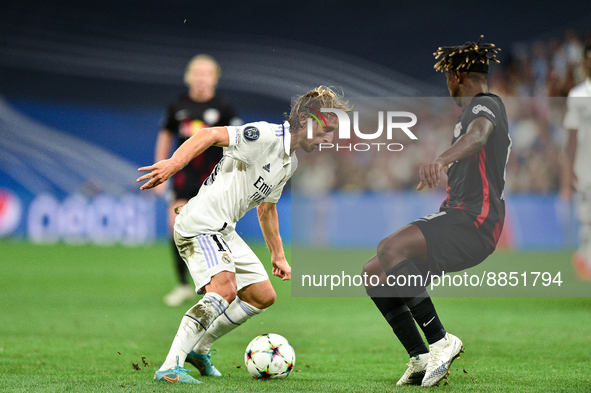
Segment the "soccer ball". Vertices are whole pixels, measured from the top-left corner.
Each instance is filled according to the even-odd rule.
[[[295,353],[291,345],[285,338],[280,335],[272,333],[260,335],[252,340],[247,347],[245,354],[245,364],[248,371],[254,378],[265,379],[284,379],[290,374],[294,367],[295,363]]]

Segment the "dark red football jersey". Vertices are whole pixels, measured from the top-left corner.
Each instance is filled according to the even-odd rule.
[[[496,246],[502,230],[505,214],[504,190],[507,164],[511,148],[511,141],[508,130],[508,123],[505,108],[501,98],[496,95],[488,93],[482,93],[475,96],[470,103],[464,108],[454,129],[452,145],[466,132],[469,125],[476,117],[484,116],[494,124],[494,129],[490,135],[485,146],[471,156],[455,162],[450,165],[448,172],[447,197],[441,206],[441,211],[452,208],[464,210],[474,217],[474,224],[491,245]]]

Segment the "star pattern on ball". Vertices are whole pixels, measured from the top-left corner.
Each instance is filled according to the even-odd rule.
[[[250,342],[245,352],[245,364],[249,373],[255,378],[260,379],[283,379],[287,377],[295,367],[295,353],[289,342],[282,336],[275,334],[262,334]]]
[[[263,370],[261,370],[257,368],[257,370],[259,374],[259,378],[262,379],[270,379],[273,375],[273,374],[269,372],[269,368],[268,367]]]
[[[277,346],[276,347],[273,343],[269,342],[270,349],[269,347],[269,349],[271,353],[271,361],[277,356],[281,356],[280,350],[281,346],[281,344],[280,344]]]
[[[285,372],[286,374],[290,374],[293,369],[294,365],[294,362],[290,362],[286,361],[287,368]]]
[[[250,349],[248,349],[245,354],[246,356],[246,362],[254,360],[252,359],[252,355],[253,351]]]

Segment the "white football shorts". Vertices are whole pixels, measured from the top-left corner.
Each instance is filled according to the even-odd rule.
[[[237,289],[239,290],[252,284],[270,279],[261,261],[239,235],[234,230],[225,236],[220,233],[203,234],[188,238],[182,236],[175,231],[174,240],[181,256],[185,260],[198,292],[211,281],[212,277],[223,271],[233,272],[236,276]]]

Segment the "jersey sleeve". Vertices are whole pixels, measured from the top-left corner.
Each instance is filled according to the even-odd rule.
[[[467,124],[469,124],[474,120],[479,117],[485,117],[491,121],[495,127],[497,126],[501,112],[497,102],[490,97],[484,96],[480,97],[475,97],[471,102],[468,108],[469,114]]]
[[[250,123],[240,126],[226,126],[229,137],[229,145],[226,149],[226,154],[231,157],[249,165],[255,162],[269,149],[276,139],[273,129],[269,123],[263,122],[258,122],[254,123]]]

